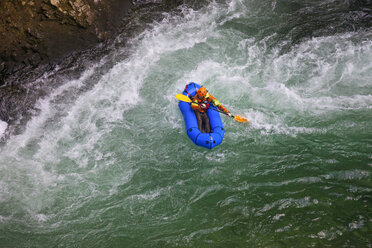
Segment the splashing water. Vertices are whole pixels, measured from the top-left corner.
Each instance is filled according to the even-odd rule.
[[[325,2],[247,1],[210,2],[198,10],[183,6],[180,15],[165,14],[163,19],[132,39],[129,46],[120,48],[83,73],[79,79],[65,82],[50,95],[37,103],[41,113],[29,121],[23,133],[10,138],[0,152],[0,243],[7,247],[176,247],[241,247],[346,246],[367,247],[371,245],[372,137],[372,36],[371,27],[363,24],[363,10],[346,3]],[[245,125],[222,116],[226,131],[224,142],[211,151],[196,146],[187,138],[175,95],[181,93],[186,83],[192,81],[202,84],[232,112],[248,118],[251,125]],[[100,69],[110,64],[109,70]],[[122,58],[123,52],[130,55]]]

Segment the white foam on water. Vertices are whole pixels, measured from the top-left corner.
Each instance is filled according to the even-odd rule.
[[[143,152],[141,141],[135,141],[131,132],[135,128],[136,122],[130,119],[132,111],[147,104],[144,89],[152,70],[160,60],[176,51],[186,52],[198,46],[209,46],[212,51],[219,50],[218,40],[223,38],[218,28],[228,21],[240,17],[240,1],[231,1],[228,9],[229,15],[214,2],[207,10],[199,11],[184,8],[181,16],[167,16],[159,23],[154,23],[150,29],[130,41],[132,45],[129,57],[115,64],[109,71],[89,82],[99,64],[84,73],[79,79],[65,83],[50,95],[37,103],[41,113],[29,122],[23,134],[12,137],[0,153],[0,174],[8,176],[1,178],[0,202],[8,202],[10,194],[39,223],[47,222],[52,217],[42,210],[53,204],[53,199],[45,199],[44,195],[53,196],[65,193],[63,187],[74,190],[61,208],[65,208],[60,212],[71,212],[73,208],[82,208],[81,197],[90,194],[85,200],[106,194],[112,196],[121,192],[121,185],[129,182],[135,172],[134,166],[142,166],[132,159]],[[299,113],[328,113],[335,110],[362,109],[371,109],[371,94],[363,94],[361,88],[370,86],[366,79],[370,72],[370,66],[355,66],[347,57],[349,53],[352,58],[357,52],[365,63],[370,61],[362,52],[370,53],[370,43],[367,42],[359,48],[341,46],[353,36],[335,37],[329,38],[320,37],[300,44],[287,54],[280,55],[277,50],[270,53],[266,47],[251,38],[242,40],[236,44],[242,58],[237,63],[229,54],[207,57],[197,61],[194,67],[181,72],[174,82],[150,82],[162,86],[154,97],[168,100],[168,105],[157,108],[157,115],[165,115],[163,122],[169,122],[168,128],[180,128],[183,134],[183,123],[177,108],[175,95],[183,90],[185,83],[192,81],[204,84],[231,112],[247,117],[250,121],[250,126],[264,135],[279,134],[294,136],[300,133],[324,132],[320,129],[287,123],[287,116],[295,116]],[[126,199],[138,202],[156,201],[163,194],[163,190],[155,190],[129,195]],[[354,79],[354,73],[365,75],[355,85],[357,90],[346,95],[339,95],[337,86],[346,86],[348,80]],[[207,155],[208,160],[223,163],[228,159],[223,152],[214,157]],[[112,135],[115,128],[120,128],[117,139],[104,147],[107,136]],[[326,60],[335,55],[340,61],[346,56],[341,72],[339,72],[334,60]],[[97,179],[101,179],[109,174],[110,180],[105,179],[105,189],[101,189]],[[79,94],[70,102],[64,102],[64,97],[70,94]],[[106,152],[116,146],[122,146],[120,153]],[[111,172],[107,169],[115,166],[120,168],[120,173]],[[338,44],[332,53],[326,49],[334,43]],[[94,85],[86,91],[79,90],[86,85]],[[0,215],[0,222],[9,217]],[[336,72],[339,78],[329,77]],[[280,221],[281,214],[273,218]],[[78,187],[82,185],[86,185],[82,190]],[[302,206],[300,202],[292,206]]]
[[[0,121],[0,139],[2,137],[5,132],[5,131],[7,128],[8,124],[5,122],[1,120]]]
[[[64,83],[47,97],[38,101],[37,106],[40,110],[40,114],[29,121],[24,133],[11,137],[1,153],[0,164],[0,172],[8,177],[1,179],[1,183],[10,186],[0,193],[0,198],[3,202],[8,200],[7,194],[11,193],[20,204],[38,222],[47,222],[49,217],[42,209],[53,203],[53,199],[43,199],[63,189],[63,185],[70,187],[77,187],[88,183],[88,175],[77,173],[78,169],[83,169],[99,176],[99,172],[108,166],[116,164],[113,154],[105,154],[100,148],[102,140],[112,131],[112,127],[118,126],[129,129],[134,127],[132,123],[126,123],[126,112],[144,103],[140,92],[151,68],[162,56],[178,50],[189,49],[200,43],[206,42],[206,37],[212,36],[215,24],[210,22],[212,14],[212,21],[218,14],[218,8],[211,8],[208,13],[199,12],[184,8],[182,17],[167,16],[161,23],[154,24],[151,30],[147,30],[132,40],[131,55],[127,58],[113,66],[108,72],[101,76],[93,76],[103,62],[99,63],[86,71],[79,79]],[[124,134],[122,143],[126,149],[130,158],[131,152],[138,153],[141,147]],[[122,182],[113,178],[114,185],[108,193],[113,192]],[[133,172],[128,164],[128,168],[123,167],[123,172],[129,178]],[[156,191],[150,198],[157,195]],[[69,96],[79,94],[73,98]],[[90,166],[93,160],[94,166]]]
[[[250,126],[255,129],[260,130],[261,135],[283,134],[295,137],[296,135],[306,133],[308,134],[313,133],[322,133],[326,132],[326,130],[315,128],[299,126],[292,126],[286,123],[283,117],[273,114],[269,114],[265,113],[256,110],[252,110],[244,114],[249,117]]]
[[[43,214],[36,214],[35,216],[37,221],[40,222],[46,222],[49,218],[49,217]]]
[[[286,215],[284,214],[280,213],[282,214],[276,214],[273,218],[274,221],[276,221],[280,220],[281,216],[282,217]]]
[[[370,108],[371,100],[371,95],[367,89],[370,88],[370,78],[372,77],[371,66],[372,42],[369,41],[356,45],[354,41],[355,36],[366,36],[365,32],[361,34],[357,33],[348,33],[341,35],[314,38],[304,42],[292,48],[290,52],[280,56],[274,52],[265,72],[264,78],[267,84],[266,88],[277,102],[283,103],[290,108],[305,111],[315,112],[313,114],[325,113],[334,110]]]
[[[48,124],[48,120],[55,117],[58,110],[54,103],[58,98],[63,97],[66,91],[73,89],[79,89],[83,84],[86,79],[93,74],[95,68],[91,68],[86,71],[83,74],[80,78],[76,80],[72,80],[68,82],[63,84],[52,92],[50,95],[45,98],[39,100],[36,104],[36,108],[40,110],[40,114],[32,118],[26,125],[25,132],[21,134],[16,136],[12,136],[7,143],[6,149],[3,151],[8,154],[12,154],[15,156],[19,149],[25,147],[29,141],[44,134],[45,128]]]
[[[0,215],[0,223],[5,223],[10,220],[12,219],[9,217],[7,217]]]

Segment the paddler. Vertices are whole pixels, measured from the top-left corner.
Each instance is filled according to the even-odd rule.
[[[205,133],[209,133],[211,132],[210,128],[210,124],[208,116],[206,112],[210,105],[210,103],[216,107],[230,117],[232,116],[230,112],[214,97],[210,94],[208,92],[205,87],[201,87],[197,92],[192,100],[191,106],[195,113],[197,120],[199,130],[203,132],[202,126],[206,127],[205,128]]]

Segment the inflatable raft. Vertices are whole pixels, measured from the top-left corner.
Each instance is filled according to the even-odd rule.
[[[179,107],[183,115],[187,134],[191,141],[197,145],[210,149],[218,145],[222,142],[225,132],[221,118],[220,113],[212,109],[212,108],[216,109],[212,104],[207,111],[207,114],[209,118],[211,127],[211,133],[202,133],[198,128],[197,120],[194,111],[191,107],[191,104],[186,102],[180,101],[179,103]],[[201,86],[192,82],[187,84],[182,94],[187,96],[191,99],[193,98],[197,91]]]

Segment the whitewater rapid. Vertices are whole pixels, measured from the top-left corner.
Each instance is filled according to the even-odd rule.
[[[5,131],[7,128],[8,124],[5,122],[0,120],[0,139],[2,137],[5,132]]]
[[[184,5],[177,14],[164,13],[161,21],[153,22],[147,29],[131,39],[125,47],[116,47],[74,80],[65,80],[49,95],[38,101],[37,107],[40,111],[27,124],[24,132],[10,137],[0,151],[0,242],[9,247],[45,246],[116,247],[126,246],[133,247],[216,246],[259,247],[307,245],[321,246],[368,245],[371,219],[371,167],[372,45],[371,27],[335,32],[333,27],[343,26],[331,14],[326,27],[301,23],[300,14],[310,22],[323,4],[298,2],[294,5],[275,2],[234,1],[210,2],[198,10]],[[176,97],[190,81],[203,84],[229,111],[249,119],[250,125],[242,125],[222,116],[226,132],[223,143],[211,151],[196,146],[188,140]],[[342,9],[346,6],[330,2],[327,8]],[[308,30],[317,35],[309,36],[302,30]]]

